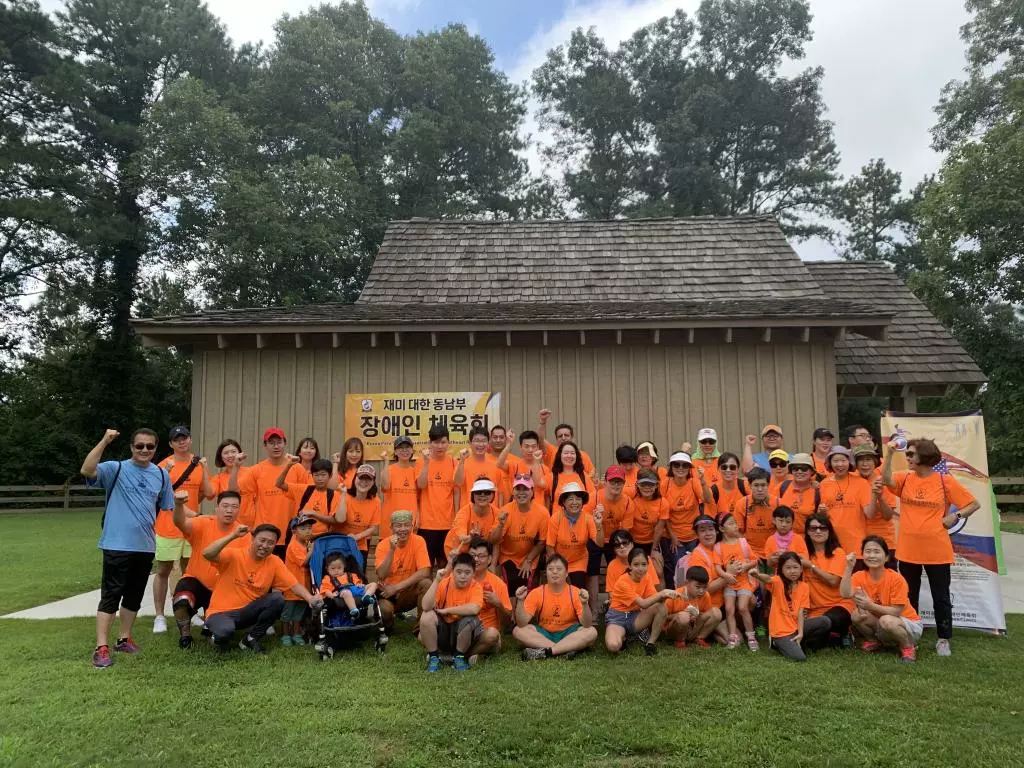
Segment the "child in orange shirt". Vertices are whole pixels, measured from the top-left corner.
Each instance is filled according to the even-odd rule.
[[[736,517],[731,513],[726,513],[721,519],[719,542],[714,547],[717,575],[725,579],[727,584],[723,592],[725,605],[728,634],[727,648],[733,649],[739,645],[740,639],[737,629],[736,614],[740,615],[747,641],[748,648],[752,651],[760,650],[755,635],[752,613],[754,586],[747,573],[758,564],[749,544],[741,535]]]
[[[308,590],[311,586],[311,580],[307,566],[315,519],[310,515],[301,514],[294,519],[292,526],[293,535],[286,549],[285,565],[289,572]],[[304,633],[304,624],[308,604],[289,590],[284,593],[285,605],[281,615],[282,627],[282,645],[288,646],[295,645],[300,646],[305,644]]]
[[[810,604],[810,593],[808,584],[803,581],[803,569],[800,556],[793,551],[787,551],[778,556],[777,575],[763,574],[753,567],[748,574],[768,587],[772,596],[769,624],[769,633],[773,645],[785,658],[797,661],[806,661],[803,643],[812,635],[820,639],[827,637],[832,623],[824,616],[808,619],[806,615]]]
[[[702,648],[711,647],[707,640],[721,620],[721,612],[712,606],[711,597],[707,592],[710,576],[707,570],[699,565],[686,569],[684,587],[679,592],[680,598],[667,600],[666,605],[668,616],[665,629],[666,635],[671,639],[675,639],[676,648],[685,648],[688,642],[694,642]]]
[[[363,606],[373,605],[378,583],[364,584],[360,576],[358,563],[352,555],[344,556],[339,553],[331,553],[325,560],[326,573],[320,585],[319,593],[329,608],[333,608],[336,613],[347,607],[350,620],[354,623],[358,620],[361,610],[357,601]]]
[[[629,635],[644,639],[646,656],[654,656],[657,651],[656,643],[667,616],[665,600],[681,597],[677,591],[666,589],[657,592],[647,577],[649,565],[647,553],[640,546],[635,546],[628,555],[629,570],[618,579],[611,590],[611,601],[605,616],[606,631],[604,644],[613,655],[621,650]],[[649,629],[649,635],[644,631]]]
[[[474,559],[469,553],[461,553],[455,557],[451,567],[439,570],[421,602],[419,641],[428,653],[427,672],[436,672],[440,670],[441,664],[439,652],[453,653],[453,668],[460,672],[469,671],[470,667],[466,653],[482,636],[484,628],[479,616],[484,604],[483,588],[474,578]]]
[[[853,574],[856,563],[856,552],[847,554],[845,571],[840,586],[840,595],[845,598],[853,598],[856,607],[853,614],[853,624],[857,632],[865,638],[861,648],[867,652],[879,651],[885,645],[896,645],[900,650],[902,664],[916,662],[916,645],[923,632],[923,625],[919,616],[910,602],[907,582],[901,574],[885,567],[889,557],[889,548],[884,538],[871,534],[862,541],[862,556],[867,569]]]

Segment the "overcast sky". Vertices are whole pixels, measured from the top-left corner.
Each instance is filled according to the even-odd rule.
[[[963,45],[957,33],[967,17],[962,0],[812,0],[814,40],[808,47],[806,61],[797,66],[824,66],[824,96],[842,157],[842,174],[854,174],[870,159],[880,157],[903,174],[907,189],[938,167],[938,157],[929,149],[929,130],[934,121],[933,107],[944,83],[961,75],[964,65]],[[374,13],[401,32],[410,33],[460,21],[488,41],[501,67],[516,81],[525,81],[549,48],[566,41],[573,28],[593,26],[612,46],[627,37],[636,29],[680,8],[692,13],[700,2],[692,0],[368,0]],[[295,0],[208,0],[208,6],[225,24],[234,41],[272,40],[274,21],[283,14],[297,14],[318,3]],[[831,250],[821,244],[808,243],[796,246],[805,258],[827,258]],[[45,7],[60,7],[60,0],[44,0]],[[534,152],[530,162],[540,163]]]

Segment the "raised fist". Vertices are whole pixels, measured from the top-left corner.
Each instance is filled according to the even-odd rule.
[[[689,441],[685,441],[680,445],[680,450],[688,454],[692,454],[692,445]]]
[[[380,455],[380,460],[384,462],[388,461],[389,456],[387,450],[382,450],[381,454]]]
[[[176,503],[180,502],[183,503],[188,500],[189,496],[189,492],[186,490],[179,490],[175,492],[174,497]]]
[[[289,464],[295,464],[300,463],[301,459],[298,455],[286,454],[286,462]]]
[[[542,425],[546,424],[552,414],[551,409],[544,408],[539,411],[538,416],[539,421]]]
[[[533,452],[533,457],[536,462],[542,462],[544,454],[542,450],[538,449]]]
[[[240,452],[236,454],[236,455],[234,464],[239,465],[243,464],[247,458],[247,454],[244,452]]]
[[[430,451],[428,448],[424,448],[421,453],[424,459],[429,459],[430,455]]]
[[[519,586],[515,592],[515,597],[519,600],[525,599],[528,593],[528,590],[526,586]]]
[[[235,530],[233,535],[235,539],[240,538],[244,536],[249,533],[249,527],[245,525],[239,525]]]
[[[857,558],[856,552],[849,552],[846,557],[846,561],[848,565],[855,565]]]
[[[331,456],[331,462],[336,465],[340,464],[342,459],[341,458],[341,452],[334,452]]]
[[[398,543],[398,538],[397,534],[393,534],[389,537],[389,541],[392,548],[394,548]]]
[[[601,525],[603,521],[603,511],[599,504],[599,507],[594,511],[593,518],[596,525]]]
[[[205,468],[206,467],[208,462],[206,457],[203,457],[199,459],[198,463]]]
[[[458,455],[460,460],[463,460],[469,457],[470,453],[469,449],[464,448],[460,450]]]
[[[106,444],[110,444],[111,443],[118,438],[120,434],[118,430],[114,429],[106,429],[103,439]]]
[[[509,514],[507,510],[503,510],[498,516],[498,520],[502,525],[508,520]]]
[[[749,434],[745,436],[745,441],[747,445],[754,446],[758,443],[758,439],[755,435]]]
[[[581,601],[585,603],[589,601],[589,592],[585,589],[581,589],[579,594]]]

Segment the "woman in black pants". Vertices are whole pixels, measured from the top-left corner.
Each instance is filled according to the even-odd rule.
[[[937,636],[936,651],[939,656],[951,656],[950,640],[952,635],[951,566],[954,561],[953,545],[947,530],[970,517],[979,507],[979,503],[953,476],[940,474],[933,469],[943,457],[934,441],[927,439],[909,440],[905,452],[909,471],[893,473],[892,468],[894,445],[886,452],[882,476],[883,482],[900,500],[900,516],[896,552],[900,573],[907,581],[909,602],[917,611],[923,570],[927,574],[932,597]]]
[[[840,585],[845,569],[845,552],[839,545],[838,538],[827,514],[818,512],[810,516],[805,523],[805,540],[809,557],[802,559],[806,580],[810,588],[810,608],[808,618],[823,616],[829,619],[831,627],[827,636],[830,642],[852,645],[851,632],[853,601],[841,598]]]

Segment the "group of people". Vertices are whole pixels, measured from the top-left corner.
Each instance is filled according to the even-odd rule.
[[[417,638],[426,651],[428,672],[448,661],[460,672],[502,647],[502,631],[510,628],[524,659],[570,658],[597,642],[602,615],[605,648],[615,654],[633,640],[654,655],[662,638],[686,645],[760,648],[764,636],[785,657],[801,661],[815,647],[852,645],[856,634],[865,652],[895,646],[904,662],[914,661],[923,626],[917,611],[922,572],[927,573],[934,605],[938,655],[951,654],[950,566],[954,559],[948,528],[977,511],[978,503],[955,478],[934,471],[942,455],[932,440],[911,440],[904,450],[908,471],[892,472],[893,448],[881,459],[869,430],[859,424],[849,429],[842,447],[828,427],[814,430],[809,452],[786,452],[782,428],[772,423],[746,438],[740,454],[720,450],[715,429],[703,428],[662,464],[654,442],[620,446],[603,473],[577,444],[572,426],[559,423],[548,437],[549,410],[540,410],[537,429],[515,434],[501,426],[471,431],[468,446],[453,456],[446,428],[435,425],[420,457],[409,437],[399,436],[374,467],[357,437],[326,460],[313,438],[302,438],[291,455],[283,429],[271,426],[263,433],[264,459],[251,467],[239,442],[225,439],[213,455],[214,472],[194,451],[187,426],[170,430],[171,455],[156,465],[157,434],[138,429],[130,438],[131,460],[101,461],[104,450],[120,433],[110,429],[83,462],[82,474],[107,494],[102,534],[103,572],[93,665],[110,666],[113,652],[136,653],[132,629],[154,561],[154,632],[165,632],[168,576],[177,561],[183,573],[170,600],[182,649],[192,645],[194,624],[222,651],[235,645],[262,654],[264,636],[280,630],[284,645],[304,645],[321,607],[358,616],[373,604],[390,632],[398,616],[415,610]],[[354,539],[363,558],[329,558],[321,575],[307,567],[313,540],[326,533],[342,533]],[[198,514],[203,499],[215,499],[213,515]],[[117,612],[121,623],[114,646],[108,643]],[[366,580],[373,542],[373,581]],[[600,603],[602,570],[607,604]]]

